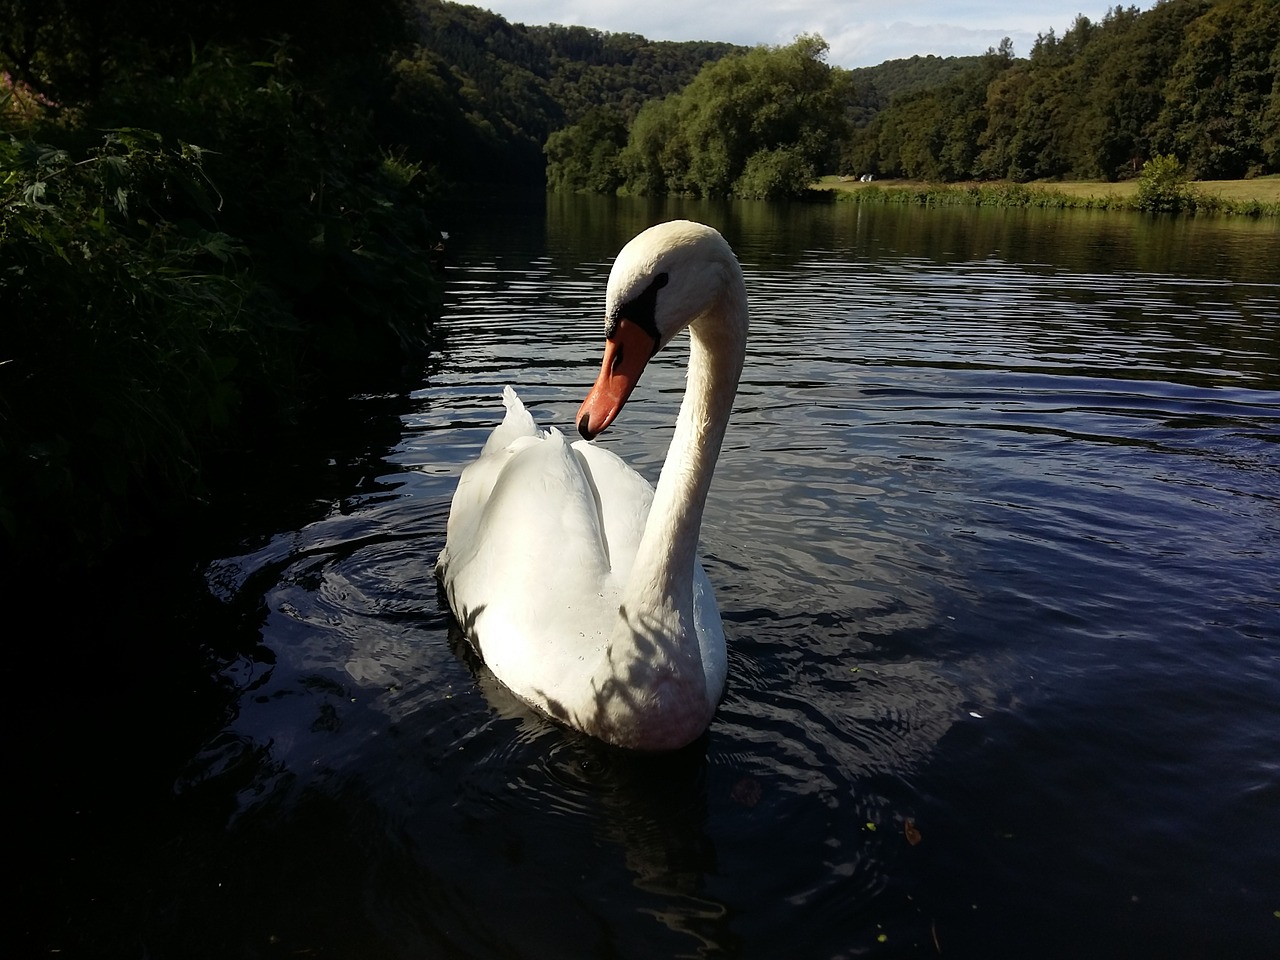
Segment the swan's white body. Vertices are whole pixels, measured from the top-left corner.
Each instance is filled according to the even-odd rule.
[[[599,433],[616,417],[649,357],[687,325],[692,337],[686,393],[657,490],[615,455],[586,440],[571,443],[557,430],[540,431],[510,386],[504,392],[507,414],[476,460],[464,470],[452,503],[445,546],[436,569],[458,622],[496,677],[517,696],[561,722],[611,743],[640,750],[678,749],[706,731],[723,691],[727,667],[723,631],[711,586],[696,557],[703,508],[741,372],[748,324],[745,290],[739,265],[721,235],[707,226],[679,221],[650,228],[625,246],[610,274],[606,304],[606,355],[597,383],[579,411],[579,430],[589,438]]]

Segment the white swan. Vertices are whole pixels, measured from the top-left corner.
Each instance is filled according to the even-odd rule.
[[[747,299],[740,266],[726,241],[712,228],[684,220],[652,226],[620,251],[607,284],[604,358],[598,379],[577,414],[582,440],[569,444],[558,430],[540,431],[510,386],[504,390],[505,418],[461,477],[451,505],[446,544],[435,569],[463,631],[497,678],[517,696],[555,719],[607,742],[639,750],[673,750],[691,742],[707,729],[723,691],[726,672],[725,638],[713,591],[696,555],[704,504],[742,370],[748,326]],[[589,441],[605,429],[623,407],[648,360],[687,325],[691,335],[687,388],[656,491],[618,457]]]

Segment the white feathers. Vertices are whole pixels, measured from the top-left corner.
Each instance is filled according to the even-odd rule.
[[[710,722],[726,681],[724,637],[712,589],[695,555],[702,510],[742,364],[747,322],[745,294],[736,260],[718,233],[700,225],[683,223],[652,228],[626,245],[610,273],[609,294],[646,290],[658,272],[669,276],[658,285],[655,315],[664,342],[686,325],[695,325],[686,398],[657,491],[613,453],[584,440],[570,444],[558,430],[540,430],[511,387],[504,389],[505,417],[459,480],[437,571],[461,627],[497,678],[523,700],[563,723],[620,746],[649,750],[679,748],[699,736]]]

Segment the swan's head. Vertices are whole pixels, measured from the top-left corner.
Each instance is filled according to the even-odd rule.
[[[613,265],[607,285],[605,327],[606,347],[599,377],[577,414],[578,430],[585,439],[593,439],[613,422],[632,392],[647,362],[684,328],[705,315],[721,315],[727,297],[742,284],[741,268],[727,242],[714,228],[689,221],[672,221],[648,228],[626,244]]]

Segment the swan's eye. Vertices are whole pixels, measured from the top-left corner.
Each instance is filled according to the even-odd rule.
[[[658,291],[669,284],[669,273],[663,272],[656,275],[644,291],[623,305],[617,312],[617,321],[625,319],[637,325],[651,336],[654,341],[653,353],[656,353],[662,338],[656,322],[656,311]],[[606,335],[611,336],[612,330],[607,328]]]

